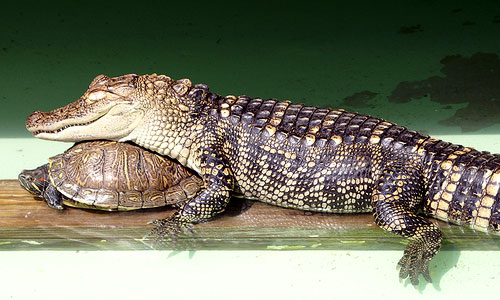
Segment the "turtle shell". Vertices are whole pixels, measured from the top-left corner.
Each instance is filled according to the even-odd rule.
[[[128,210],[157,207],[180,203],[195,196],[202,186],[202,181],[192,172],[173,160],[159,155],[133,144],[110,141],[93,141],[78,143],[63,153],[49,159],[49,176],[52,184],[67,198],[63,200],[64,205],[105,210]]]

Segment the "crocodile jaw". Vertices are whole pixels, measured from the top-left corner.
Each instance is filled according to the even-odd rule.
[[[76,142],[85,140],[98,139],[119,140],[129,135],[138,125],[142,121],[144,114],[143,110],[135,108],[127,104],[117,104],[108,109],[103,112],[87,114],[80,118],[63,119],[60,121],[53,122],[46,126],[38,126],[35,128],[28,127],[35,137],[48,140],[71,142]]]

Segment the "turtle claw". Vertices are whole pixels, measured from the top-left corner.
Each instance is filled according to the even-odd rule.
[[[399,277],[402,279],[410,278],[411,283],[415,286],[419,284],[419,276],[421,273],[428,283],[432,282],[429,272],[429,264],[432,259],[439,249],[439,244],[433,245],[436,243],[426,243],[423,241],[411,241],[408,245],[404,252],[403,256],[398,263],[400,270]]]
[[[58,202],[46,201],[47,205],[51,208],[59,210],[63,210],[64,208],[61,204],[61,202]]]

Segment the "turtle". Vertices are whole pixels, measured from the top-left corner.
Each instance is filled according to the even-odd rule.
[[[22,187],[37,197],[44,199],[51,208],[62,209],[66,206],[80,208],[114,211],[130,210],[159,207],[169,205],[180,207],[185,201],[194,197],[202,187],[203,181],[193,172],[173,160],[127,142],[105,141],[86,141],[78,143],[61,154],[49,158],[49,162],[33,170],[24,170],[19,174],[18,179]]]

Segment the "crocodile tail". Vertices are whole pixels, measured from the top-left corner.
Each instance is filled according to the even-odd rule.
[[[445,221],[458,224],[468,225],[475,230],[492,233],[500,234],[500,155],[481,152],[474,149],[450,144],[449,148],[453,148],[453,151],[434,153],[429,163],[430,167],[428,174],[429,178],[424,211],[428,214]]]

